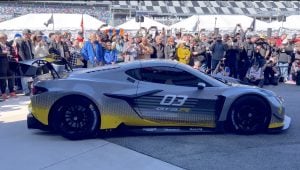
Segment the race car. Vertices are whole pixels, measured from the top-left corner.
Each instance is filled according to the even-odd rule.
[[[175,61],[163,60],[139,60],[130,62],[75,71],[63,77],[54,79],[35,82],[32,90],[31,103],[29,107],[30,112],[27,119],[28,129],[49,129],[58,132],[63,136],[70,139],[82,139],[91,137],[99,132],[108,131],[122,127],[149,130],[149,132],[166,129],[192,131],[213,131],[222,132],[233,131],[239,134],[252,134],[271,131],[282,131],[289,127],[291,120],[285,113],[283,99],[271,91],[264,89],[243,85],[228,85],[189,66]]]

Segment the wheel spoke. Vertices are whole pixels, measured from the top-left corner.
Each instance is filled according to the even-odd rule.
[[[259,105],[255,105],[254,104],[250,105],[246,105],[240,106],[237,110],[233,110],[232,114],[234,114],[233,119],[239,130],[246,132],[250,132],[254,131],[260,126],[263,124],[266,118],[266,114],[262,112],[258,111],[259,110],[255,108],[259,108],[261,107],[260,103]]]

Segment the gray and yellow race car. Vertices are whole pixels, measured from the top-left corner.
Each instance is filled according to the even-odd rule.
[[[285,113],[285,109],[283,105],[283,100],[271,91],[254,87],[242,85],[228,85],[216,79],[198,71],[189,66],[174,61],[160,60],[150,60],[148,61],[137,61],[75,71],[62,78],[38,81],[33,86],[30,107],[30,113],[27,120],[28,128],[50,129],[58,132],[70,139],[80,139],[90,137],[99,131],[116,129],[121,126],[152,131],[166,129],[192,131],[212,130],[217,131],[232,131],[244,134],[251,134],[270,131],[280,131],[288,128],[291,120]]]

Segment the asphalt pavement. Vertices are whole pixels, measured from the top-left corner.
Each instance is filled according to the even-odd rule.
[[[28,97],[23,96],[0,103],[0,149],[2,153],[0,156],[0,169],[28,169],[32,170],[37,169],[134,169],[188,169],[192,170],[205,169],[241,169],[246,170],[275,169],[295,170],[300,168],[300,136],[298,130],[300,127],[300,118],[299,114],[300,110],[299,100],[300,94],[300,86],[281,84],[278,86],[272,86],[264,87],[274,91],[285,99],[286,111],[288,115],[292,118],[292,123],[290,129],[285,132],[277,134],[240,135],[232,134],[218,134],[212,133],[190,134],[186,135],[180,134],[141,135],[133,134],[113,135],[103,138],[78,141],[70,141],[56,134],[45,132],[38,130],[27,130],[26,124],[27,104],[30,102]]]
[[[0,103],[0,170],[36,170],[40,169],[53,170],[97,170],[101,169],[108,170],[146,170],[161,169],[165,170],[182,169],[165,162],[126,148],[101,139],[96,139],[76,141],[70,141],[56,134],[45,132],[38,130],[27,130],[26,117],[28,111],[27,106],[29,103],[29,97],[19,96],[16,98],[11,98],[8,100]]]
[[[264,88],[272,90],[285,99],[286,112],[292,119],[291,127],[286,132],[277,134],[240,135],[232,134],[215,134],[207,133],[188,135],[175,134],[171,135],[158,135],[116,136],[105,139],[108,141],[117,144],[172,164],[182,168],[191,170],[208,169],[225,170],[223,169],[263,170],[269,169],[276,170],[298,170],[300,167],[300,131],[299,133],[300,125],[300,86],[283,84],[277,86],[265,86]]]

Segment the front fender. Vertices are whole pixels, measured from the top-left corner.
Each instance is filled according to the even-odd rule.
[[[262,91],[258,88],[245,88],[237,87],[233,87],[223,92],[222,97],[223,95],[226,99],[224,103],[223,108],[219,117],[218,121],[225,121],[227,120],[227,116],[230,110],[232,105],[238,98],[249,95],[255,95],[265,100],[270,108],[271,109],[269,97],[271,96],[268,96]]]

